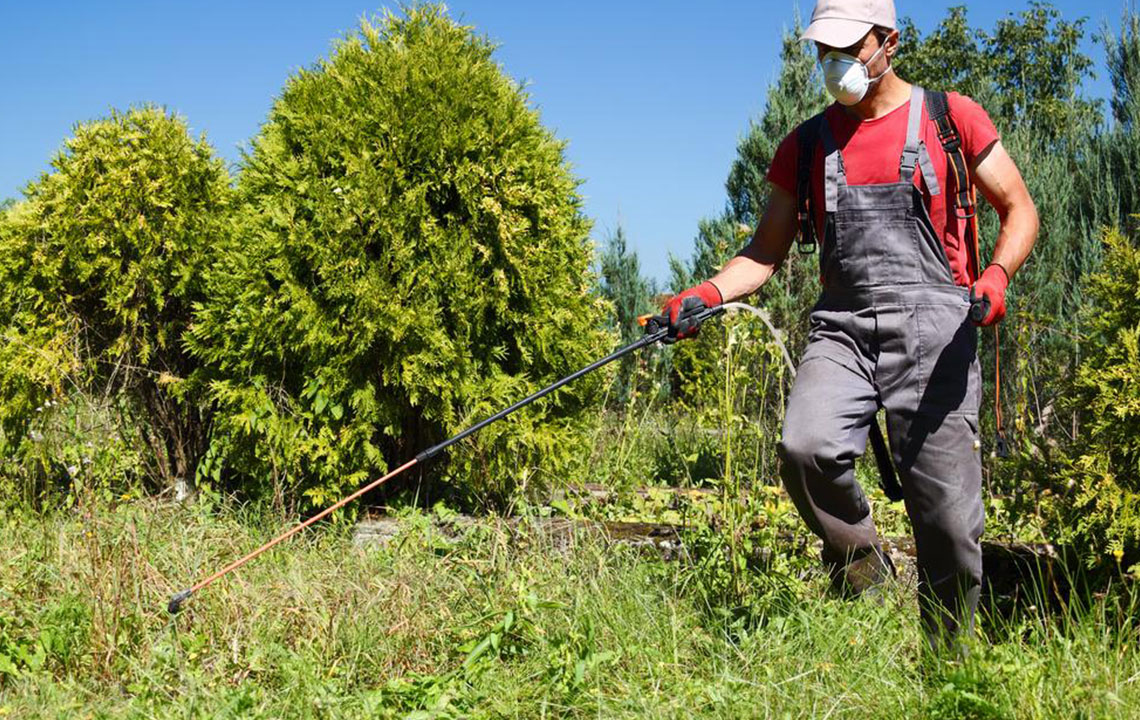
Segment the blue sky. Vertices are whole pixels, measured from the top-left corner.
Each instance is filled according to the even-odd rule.
[[[508,73],[524,82],[545,123],[565,140],[599,240],[622,223],[648,274],[666,280],[668,252],[687,257],[699,218],[718,213],[725,201],[723,185],[738,140],[763,106],[766,87],[774,79],[781,32],[793,24],[795,1],[617,2],[536,2],[458,0],[447,3],[451,14],[501,44],[496,57]],[[0,57],[4,78],[0,116],[0,198],[18,196],[21,186],[41,174],[75,123],[106,115],[109,109],[147,102],[162,104],[185,116],[195,132],[204,132],[223,157],[236,165],[241,145],[254,136],[289,74],[329,53],[331,42],[386,5],[358,0],[217,2],[42,2],[3,0],[0,16]],[[1056,1],[1065,19],[1087,18],[1090,32],[1105,22],[1118,27],[1122,6],[1119,0]],[[896,0],[899,14],[911,17],[924,31],[932,28],[954,2]],[[1027,1],[996,0],[969,9],[971,24],[989,29],[998,18],[1026,9]],[[1099,78],[1086,89],[1094,97],[1108,93],[1101,48],[1088,41],[1084,50],[1096,60]],[[812,3],[798,3],[803,17],[810,16]]]

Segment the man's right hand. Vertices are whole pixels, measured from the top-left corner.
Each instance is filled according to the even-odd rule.
[[[799,228],[795,200],[791,193],[773,183],[767,205],[749,244],[723,266],[714,278],[682,292],[665,303],[663,314],[647,321],[646,330],[651,334],[666,328],[669,332],[662,342],[671,343],[696,334],[699,324],[697,317],[702,308],[713,308],[723,304],[725,295],[730,299],[750,295],[760,288],[775,272],[786,257]]]
[[[662,341],[667,344],[696,335],[699,331],[700,321],[697,317],[700,312],[707,308],[717,307],[724,302],[718,287],[710,281],[705,281],[697,286],[687,289],[668,300],[663,308],[663,318],[668,324],[668,334]]]

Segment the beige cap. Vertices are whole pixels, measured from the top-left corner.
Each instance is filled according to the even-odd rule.
[[[817,0],[809,26],[803,34],[800,40],[811,40],[835,48],[844,48],[854,44],[875,26],[896,29],[896,13],[893,0]]]

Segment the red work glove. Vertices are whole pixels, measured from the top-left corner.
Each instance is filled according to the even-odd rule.
[[[1005,294],[1009,281],[1008,274],[1000,264],[992,263],[984,271],[981,276],[973,285],[970,296],[972,305],[971,310],[971,318],[978,326],[989,326],[995,324],[1003,319],[1006,313]]]
[[[663,341],[667,344],[696,335],[699,330],[700,322],[695,316],[706,308],[717,307],[723,303],[723,298],[718,288],[710,281],[705,281],[697,286],[687,289],[668,300],[664,306],[663,313],[668,322],[669,334]]]

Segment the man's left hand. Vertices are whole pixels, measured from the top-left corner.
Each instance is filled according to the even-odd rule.
[[[971,290],[971,301],[983,300],[988,307],[988,311],[982,319],[975,322],[980,326],[988,326],[993,325],[1001,321],[1006,313],[1005,293],[1009,283],[1009,276],[1000,264],[992,263],[985,270],[973,286]]]

